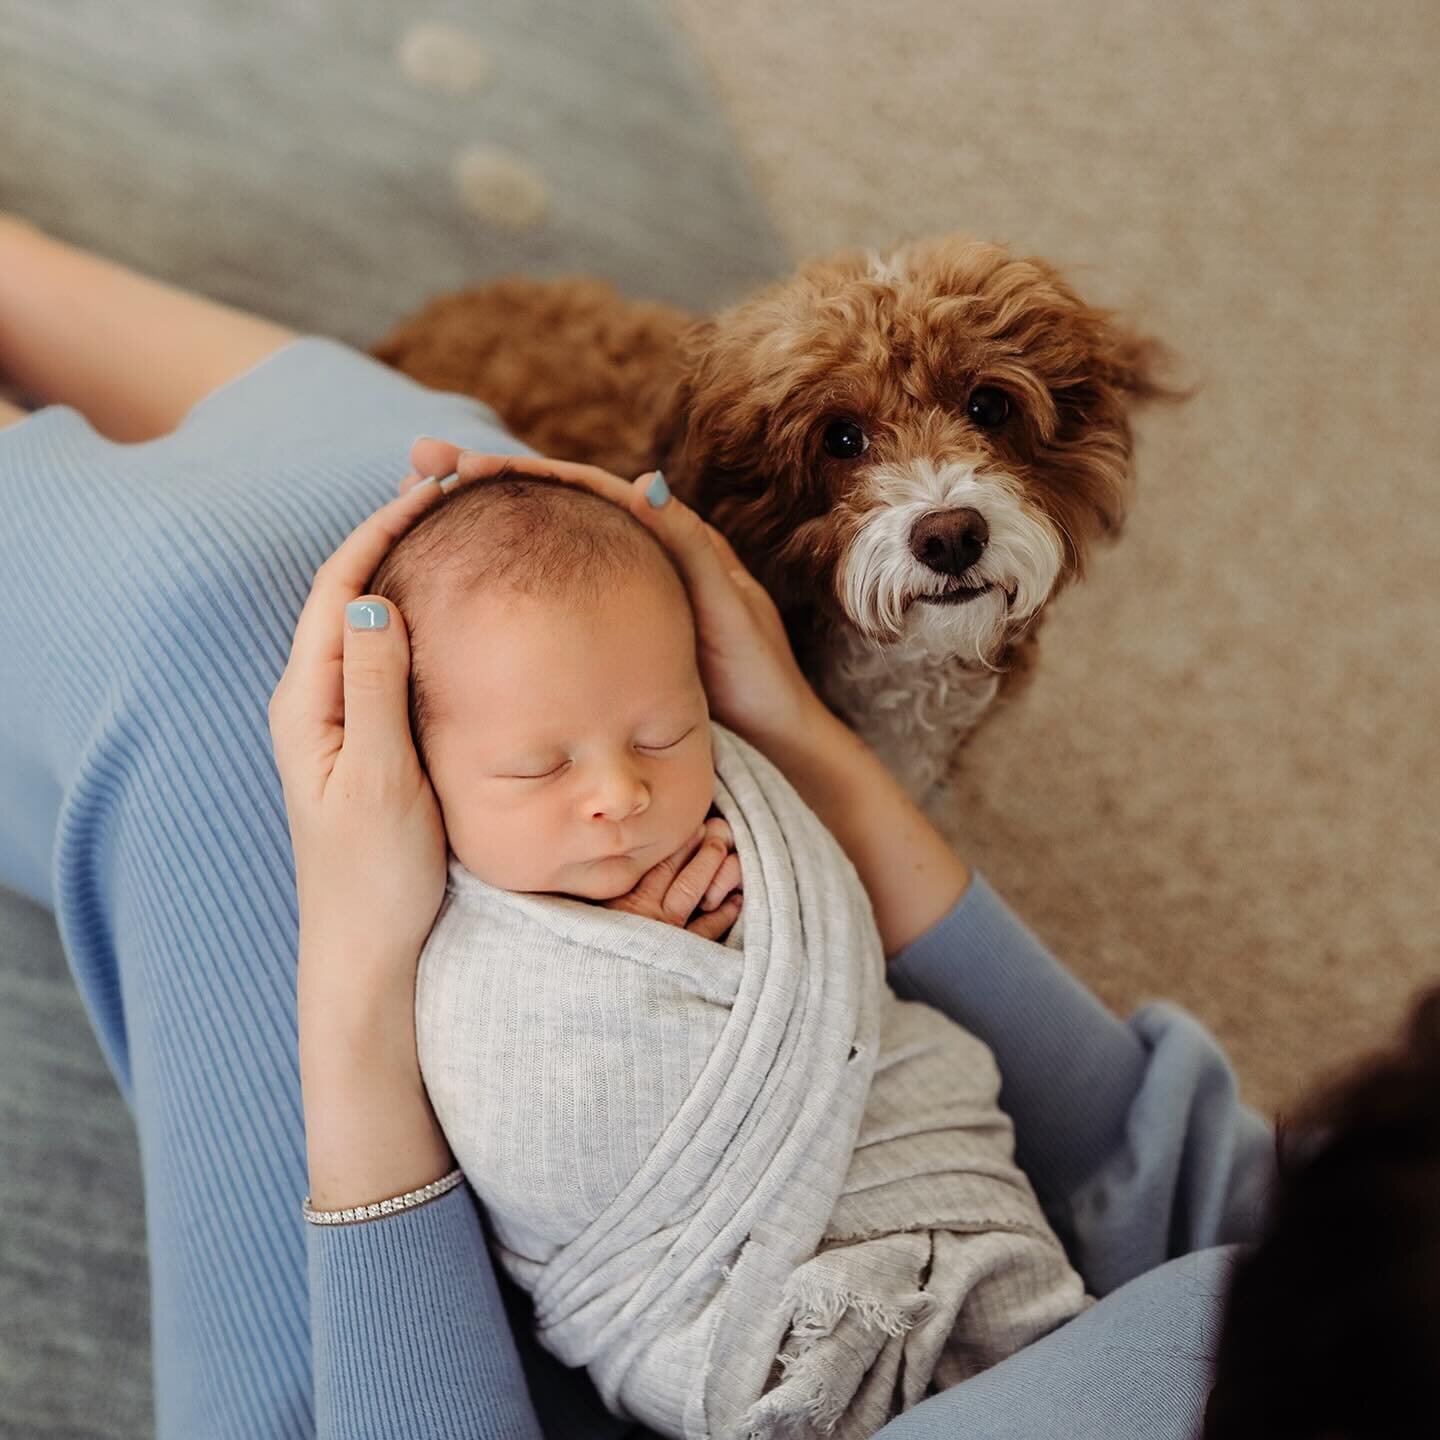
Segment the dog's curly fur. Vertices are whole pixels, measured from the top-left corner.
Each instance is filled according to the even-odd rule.
[[[802,666],[826,702],[865,737],[919,801],[946,779],[959,748],[999,697],[1012,700],[1033,675],[1038,625],[1049,600],[1084,574],[1091,548],[1122,533],[1134,476],[1130,409],[1141,400],[1182,395],[1157,378],[1164,347],[1082,300],[1049,263],[956,234],[913,241],[886,257],[858,248],[815,261],[710,318],[624,298],[603,281],[508,279],[434,299],[369,352],[428,386],[474,395],[492,407],[515,436],[544,455],[590,462],[627,478],[661,466],[674,491],[724,533],[779,605]]]

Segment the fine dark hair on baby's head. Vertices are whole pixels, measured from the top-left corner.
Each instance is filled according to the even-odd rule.
[[[662,542],[620,506],[574,483],[502,469],[495,477],[459,484],[431,505],[414,525],[393,544],[373,574],[366,592],[388,600],[405,617],[411,652],[409,711],[411,732],[422,767],[430,771],[426,742],[439,713],[439,697],[424,675],[431,623],[439,623],[445,607],[487,592],[517,594],[554,603],[559,610],[590,607],[638,575],[653,575],[660,585],[672,580],[689,612],[688,592],[677,566]]]

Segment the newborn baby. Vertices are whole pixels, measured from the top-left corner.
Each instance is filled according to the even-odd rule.
[[[394,601],[408,621],[412,648],[411,721],[418,751],[437,795],[453,856],[469,873],[510,891],[560,893],[601,903],[625,898],[650,869],[690,844],[712,808],[714,773],[708,706],[696,663],[694,620],[683,581],[662,545],[617,506],[561,482],[514,478],[489,481],[484,495],[446,500],[393,549],[374,576],[370,590]],[[738,888],[738,864],[732,856],[704,889],[716,903]],[[718,818],[706,828],[716,857],[729,828]]]
[[[369,586],[403,612],[411,635],[411,727],[440,804],[452,853],[445,897],[420,958],[416,990],[416,1048],[436,1117],[483,1206],[493,1254],[532,1298],[537,1338],[567,1365],[586,1367],[608,1409],[674,1437],[820,1436],[864,1440],[900,1411],[1014,1353],[1092,1304],[1013,1157],[1013,1128],[997,1102],[1000,1078],[989,1048],[934,1009],[893,995],[868,896],[835,838],[761,752],[709,717],[686,586],[661,543],[618,505],[564,482],[511,475],[456,488],[394,546]],[[705,866],[710,900],[744,880],[745,917],[724,935],[729,916],[663,912],[645,882],[654,865],[688,849],[713,806],[736,851]]]

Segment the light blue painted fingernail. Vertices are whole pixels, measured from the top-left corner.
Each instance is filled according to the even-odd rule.
[[[380,630],[388,627],[389,621],[388,607],[375,601],[358,600],[347,603],[345,613],[347,622],[352,630]]]
[[[662,471],[657,470],[651,484],[647,487],[646,496],[652,508],[659,508],[666,504],[671,497],[671,493]]]

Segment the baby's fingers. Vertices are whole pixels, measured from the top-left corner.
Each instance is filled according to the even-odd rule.
[[[732,851],[727,857],[707,889],[701,904],[702,910],[709,911],[714,910],[731,891],[737,889],[741,883],[741,873],[738,855]]]
[[[668,887],[661,909],[677,923],[681,923],[695,911],[729,853],[729,827],[722,817],[716,817],[706,821],[703,827],[704,841]]]
[[[696,828],[678,850],[653,866],[641,878],[631,893],[641,902],[665,914],[664,902],[677,875],[695,853],[705,838],[705,831],[702,824]],[[683,914],[674,913],[671,923],[680,924],[690,913],[687,909]]]
[[[715,910],[698,916],[683,928],[706,939],[718,940],[729,930],[739,914],[743,903],[743,895],[737,892],[729,897]]]

